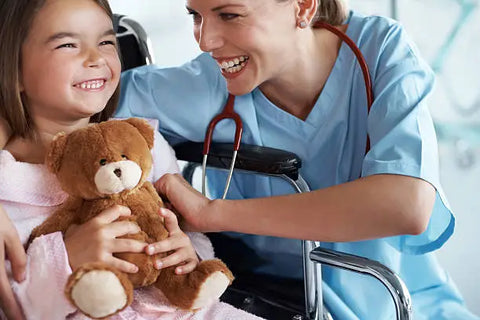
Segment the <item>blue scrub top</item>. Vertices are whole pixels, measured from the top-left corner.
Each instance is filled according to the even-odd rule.
[[[432,251],[442,246],[454,231],[454,219],[439,182],[437,144],[433,125],[426,101],[435,83],[433,73],[399,23],[383,17],[373,16],[366,17],[351,11],[348,21],[347,33],[360,48],[368,63],[372,79],[375,99],[371,112],[367,115],[365,88],[362,72],[351,50],[343,43],[333,69],[317,102],[305,121],[299,119],[275,106],[257,89],[250,93],[236,98],[235,110],[242,116],[244,128],[243,142],[287,150],[296,153],[303,161],[301,173],[312,189],[319,189],[375,174],[398,174],[421,178],[431,183],[437,190],[435,205],[427,230],[423,234],[415,236],[407,235],[366,241],[339,243],[322,243],[323,247],[363,256],[383,263],[399,274],[405,282],[412,296],[415,319],[479,319],[466,311],[460,296],[448,275],[439,265]],[[161,132],[172,145],[183,140],[202,141],[209,121],[223,108],[227,98],[226,84],[215,61],[207,54],[203,54],[192,61],[176,68],[163,68],[148,66],[125,72],[122,77],[121,99],[117,117],[135,116],[159,119]],[[380,283],[369,277],[323,266],[324,300],[333,316],[339,319],[394,319],[394,308],[390,296]],[[263,264],[254,271],[290,277],[302,277],[301,240],[230,233],[254,250],[262,258]],[[293,193],[289,184],[280,179],[235,173],[228,198],[239,199]],[[233,121],[221,121],[214,132],[214,142],[232,142],[235,128]],[[226,176],[225,172],[211,171],[208,175],[211,194],[216,198],[222,195]],[[367,129],[371,140],[371,149],[365,157]]]

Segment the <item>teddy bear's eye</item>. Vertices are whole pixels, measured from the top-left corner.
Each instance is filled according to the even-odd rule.
[[[107,160],[106,159],[102,159],[99,161],[100,165],[104,166],[105,164],[106,166]]]
[[[121,156],[123,159],[128,160],[128,157],[126,155],[122,154]]]

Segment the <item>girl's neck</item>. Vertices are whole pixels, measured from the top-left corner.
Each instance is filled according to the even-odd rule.
[[[89,118],[79,120],[62,122],[45,119],[36,119],[35,124],[35,132],[34,136],[30,138],[12,137],[5,146],[5,150],[9,151],[17,161],[38,164],[44,163],[45,154],[53,138],[57,133],[62,132],[69,133],[77,129],[88,126]]]
[[[278,107],[302,120],[306,119],[313,108],[332,70],[338,55],[341,44],[341,40],[334,34],[327,30],[321,29],[311,29],[311,33],[306,33],[306,37],[301,40],[302,44],[298,46],[299,50],[295,55],[297,57],[288,70],[284,70],[281,75],[276,78],[266,82],[259,87],[267,98]],[[339,27],[342,31],[346,31],[347,25]]]

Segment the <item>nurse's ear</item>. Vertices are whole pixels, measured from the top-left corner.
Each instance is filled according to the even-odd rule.
[[[296,3],[296,16],[297,26],[302,29],[307,27],[313,19],[314,18],[317,11],[318,5],[318,0],[297,0]]]

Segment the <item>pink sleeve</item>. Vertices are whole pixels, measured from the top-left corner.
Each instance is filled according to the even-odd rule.
[[[35,239],[29,247],[27,253],[27,258],[26,279],[21,283],[12,282],[12,287],[23,309],[27,319],[64,319],[70,314],[76,311],[66,298],[64,294],[64,287],[68,278],[72,271],[69,265],[67,253],[64,244],[61,232],[56,232]]]
[[[152,148],[153,164],[149,179],[149,181],[154,182],[161,178],[164,174],[169,173],[179,173],[180,171],[179,167],[175,153],[173,149],[159,132],[155,131],[154,147]]]

